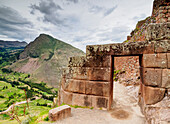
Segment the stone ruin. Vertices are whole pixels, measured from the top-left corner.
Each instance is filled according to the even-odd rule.
[[[114,66],[115,68],[114,62],[116,57],[133,56],[137,56],[139,60],[140,72],[140,89],[138,93],[138,102],[145,117],[148,123],[166,123],[170,122],[170,28],[169,3],[165,0],[163,1],[167,4],[161,4],[158,0],[154,0],[154,6],[153,14],[156,17],[161,17],[154,23],[149,23],[144,31],[144,41],[132,42],[127,42],[115,44],[99,45],[92,45],[86,46],[86,56],[78,57],[70,57],[68,68],[63,71],[61,86],[59,94],[59,104],[66,103],[64,104],[82,106],[93,107],[97,109],[105,109],[110,110],[113,102],[113,88]],[[161,21],[164,17],[160,16],[162,8],[166,8],[166,11],[168,11],[168,19],[165,21]],[[155,4],[159,4],[158,7]]]

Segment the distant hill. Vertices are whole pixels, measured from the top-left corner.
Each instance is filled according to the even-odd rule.
[[[4,67],[11,64],[15,62],[19,59],[19,55],[24,49],[24,48],[27,44],[27,43],[23,41],[24,42],[14,41],[8,41],[0,40],[0,68]]]
[[[24,41],[20,42],[21,41],[8,41],[0,40],[0,48],[15,48],[24,47],[28,44]]]
[[[58,87],[58,84],[60,80],[61,75],[62,67],[66,67],[68,63],[68,57],[75,56],[84,55],[84,52],[62,41],[56,39],[46,34],[40,34],[35,40],[27,45],[24,50],[20,55],[19,57],[19,61],[18,61],[11,66],[10,67],[11,69],[15,71],[27,73],[31,74],[32,80],[35,82],[41,82],[41,81],[45,82],[49,85],[54,87]]]

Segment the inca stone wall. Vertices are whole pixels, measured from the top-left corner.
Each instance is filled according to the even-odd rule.
[[[135,30],[131,32],[131,35],[127,37],[127,41],[129,42],[144,41],[146,40],[146,32],[145,34],[147,26],[151,23],[165,23],[170,22],[170,2],[167,0],[155,0],[153,4],[153,9],[152,16],[148,17],[144,20],[139,21],[137,25],[136,24],[136,28]]]
[[[163,6],[159,7],[159,9],[157,10],[157,14],[155,16],[156,19],[156,23],[163,23],[170,22],[170,6]]]
[[[170,21],[165,23],[153,23],[149,24],[146,28],[145,33],[146,40],[139,42],[132,42],[115,44],[99,45],[90,45],[86,47],[86,57],[71,57],[69,61],[69,65],[67,69],[63,73],[62,82],[60,91],[59,96],[59,103],[62,104],[63,103],[71,105],[85,106],[90,107],[107,109],[109,110],[113,101],[113,66],[114,58],[118,56],[139,56],[140,70],[140,75],[141,79],[139,95],[139,103],[142,111],[145,116],[148,123],[168,123],[170,120],[169,116],[170,114],[170,51]]]
[[[159,8],[162,6],[169,6],[170,4],[169,0],[154,0],[153,5],[152,17],[153,15],[155,18],[155,15],[159,14],[157,13]]]

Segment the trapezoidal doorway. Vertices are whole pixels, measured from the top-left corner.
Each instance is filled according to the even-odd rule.
[[[111,75],[112,80],[111,81],[111,95],[110,93],[111,99],[111,103],[110,108],[125,107],[133,107],[138,105],[138,98],[140,86],[140,68],[142,55],[134,55],[132,56],[112,56]]]
[[[129,120],[136,123],[137,122],[139,121],[139,124],[143,124],[144,120],[143,117],[144,117],[138,104],[140,88],[140,83],[141,85],[140,78],[140,69],[142,57],[142,55],[136,55],[132,56],[112,56],[111,63],[111,81],[110,108],[110,113],[112,117],[121,121],[124,120]]]

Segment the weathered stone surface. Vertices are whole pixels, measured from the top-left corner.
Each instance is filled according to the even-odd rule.
[[[143,54],[142,62],[142,66],[145,67],[147,67],[150,68],[148,67],[155,68],[153,67],[158,68],[167,68],[167,60],[166,53],[160,53],[156,54]]]
[[[69,67],[110,67],[110,64],[111,60],[110,62],[111,57],[109,56],[101,56],[97,55],[99,56],[95,56],[83,57],[85,56],[81,57],[71,57],[69,61]]]
[[[85,93],[85,85],[86,81],[82,80],[80,80],[70,79],[68,85],[67,91],[75,93]]]
[[[170,40],[164,40],[160,41],[151,41],[154,42],[155,50],[156,53],[163,53],[170,52]]]
[[[78,93],[81,93],[85,94],[86,82],[87,81],[82,80],[78,80],[79,84],[79,89]]]
[[[89,80],[93,81],[97,80],[95,81],[109,81],[110,79],[110,68],[90,68],[88,71]]]
[[[68,91],[75,92],[79,92],[79,82],[75,80],[71,79],[70,78],[68,85]]]
[[[69,65],[67,66],[72,67],[85,67],[85,65],[87,60],[85,56],[78,56],[74,57],[70,57],[69,60]]]
[[[92,105],[92,100],[90,95],[78,94],[74,93],[73,96],[72,105],[85,106],[87,106],[91,107]]]
[[[110,82],[106,82],[96,81],[87,81],[86,84],[86,94],[98,96],[109,96],[110,90]]]
[[[169,118],[170,112],[170,108],[168,107],[154,107],[151,105],[146,105],[144,110],[145,112],[145,117],[147,121],[148,124],[168,124],[169,120],[170,122],[170,116]]]
[[[113,55],[134,55],[145,54],[154,53],[154,42],[142,41],[140,42],[134,42],[113,44],[101,45],[92,45],[86,46],[86,54],[87,58],[89,56],[96,56],[100,55],[98,56]]]
[[[49,113],[49,120],[51,121],[55,121],[63,119],[71,116],[71,107],[67,105],[63,105],[63,106],[58,107],[50,110]]]
[[[143,85],[142,91],[143,89],[142,93],[143,92],[144,103],[147,104],[156,104],[156,103],[161,101],[164,97],[165,93],[165,89],[163,88],[158,88],[146,86]]]
[[[110,106],[108,106],[109,102],[109,97],[93,96],[92,97],[92,107],[100,109],[101,108],[106,109]]]
[[[72,100],[73,94],[69,92],[64,91],[61,87],[60,92],[60,104],[65,103],[71,105],[72,104]]]
[[[162,87],[169,88],[170,88],[170,69],[163,69],[162,76]]]
[[[110,96],[110,89],[111,85],[110,82],[103,82],[103,91],[102,89],[103,93],[103,96],[107,96],[106,97]]]
[[[64,91],[68,91],[68,84],[70,83],[70,79],[68,79],[64,77],[62,77],[61,80],[61,84],[62,88]]]
[[[85,67],[73,67],[71,68],[72,72],[71,71],[72,75],[72,78],[75,79],[84,80],[88,80],[88,76],[89,78],[88,73],[89,68]]]
[[[167,95],[170,99],[170,88],[168,89],[167,90]]]
[[[143,83],[147,86],[154,86],[161,87],[162,82],[161,78],[162,80],[162,69],[147,68],[141,68],[141,75],[142,83]]]
[[[108,105],[108,99],[109,99],[108,97],[98,96],[89,95],[79,94],[74,93],[73,96],[73,100],[72,105],[85,106],[97,108],[102,108],[107,109]]]
[[[170,53],[167,53],[168,64],[168,68],[170,68]]]
[[[161,121],[170,122],[170,108],[164,108],[160,109],[159,114],[159,118],[160,116]]]
[[[146,39],[149,41],[154,40],[169,39],[170,39],[170,23],[168,22],[166,23],[161,23],[157,24],[153,23],[149,24],[148,28],[147,26],[146,35]]]

